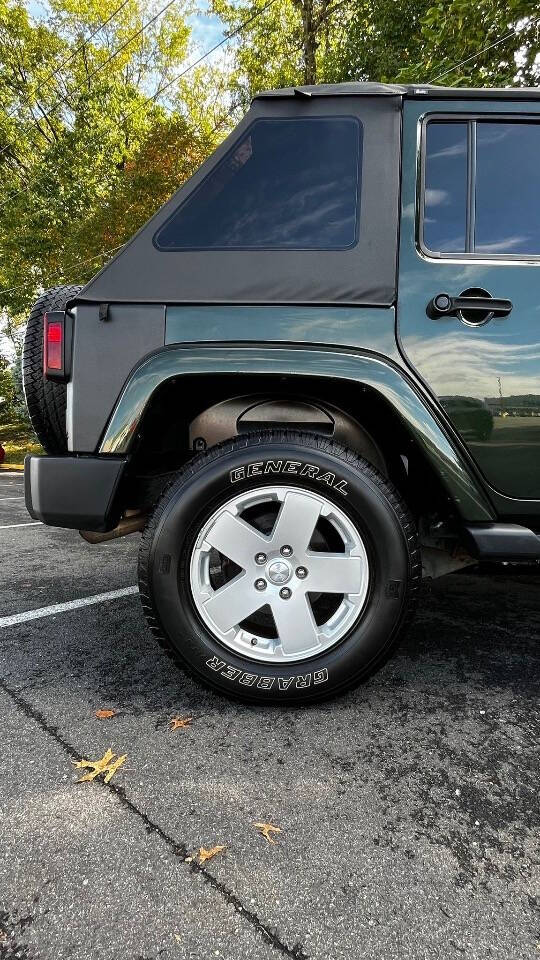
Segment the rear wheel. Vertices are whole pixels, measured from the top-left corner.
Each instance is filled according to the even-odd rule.
[[[37,437],[47,453],[53,455],[60,455],[67,452],[66,410],[66,384],[58,382],[46,380],[43,374],[43,315],[50,311],[64,310],[67,302],[78,294],[83,287],[72,285],[52,288],[44,292],[34,305],[29,316],[25,337],[22,361],[23,387],[27,406],[31,422]]]
[[[364,460],[327,438],[290,431],[274,431],[237,438],[215,447],[190,463],[163,495],[144,534],[140,554],[140,586],[143,606],[153,632],[173,657],[196,678],[231,696],[266,702],[310,702],[330,696],[362,682],[387,660],[412,613],[421,570],[414,523],[395,489]]]

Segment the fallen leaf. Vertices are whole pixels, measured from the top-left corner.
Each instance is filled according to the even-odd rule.
[[[124,762],[127,758],[127,755],[118,756],[114,754],[112,750],[108,749],[100,760],[94,761],[85,760],[83,759],[77,762],[73,762],[75,767],[80,768],[89,768],[90,772],[82,776],[77,782],[87,782],[92,781],[102,773],[105,773],[104,782],[108,783],[113,775]]]
[[[175,940],[179,943],[183,942],[181,936],[176,933],[174,934]]]
[[[95,716],[100,719],[104,719],[113,717],[117,712],[113,709],[97,709],[95,712]]]
[[[211,859],[220,853],[225,849],[225,845],[218,845],[207,850],[203,847],[201,847],[198,852],[199,862],[201,864],[206,861]]]
[[[282,832],[280,828],[273,825],[269,823],[254,823],[253,826],[258,829],[262,836],[264,836],[267,841],[271,843],[275,843],[275,840],[272,839],[271,834],[274,833],[278,834]]]
[[[172,731],[189,727],[192,722],[192,717],[181,718],[179,717],[175,717],[170,720],[171,730]]]

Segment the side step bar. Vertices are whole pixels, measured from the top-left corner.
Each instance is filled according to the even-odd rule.
[[[516,524],[496,523],[488,524],[465,525],[465,542],[472,555],[483,560],[505,560],[512,561],[525,560],[529,561],[540,560],[540,536],[528,528]]]

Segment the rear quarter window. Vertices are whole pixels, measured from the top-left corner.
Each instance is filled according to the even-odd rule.
[[[227,249],[322,250],[348,249],[357,243],[361,182],[361,165],[363,132],[361,122],[352,116],[297,119],[259,119],[252,124],[240,139],[155,235],[154,244],[162,251]]]

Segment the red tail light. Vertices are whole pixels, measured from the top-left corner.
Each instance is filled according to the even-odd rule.
[[[45,376],[64,376],[64,336],[65,332],[64,319],[64,315],[58,312],[44,315],[44,372]]]

